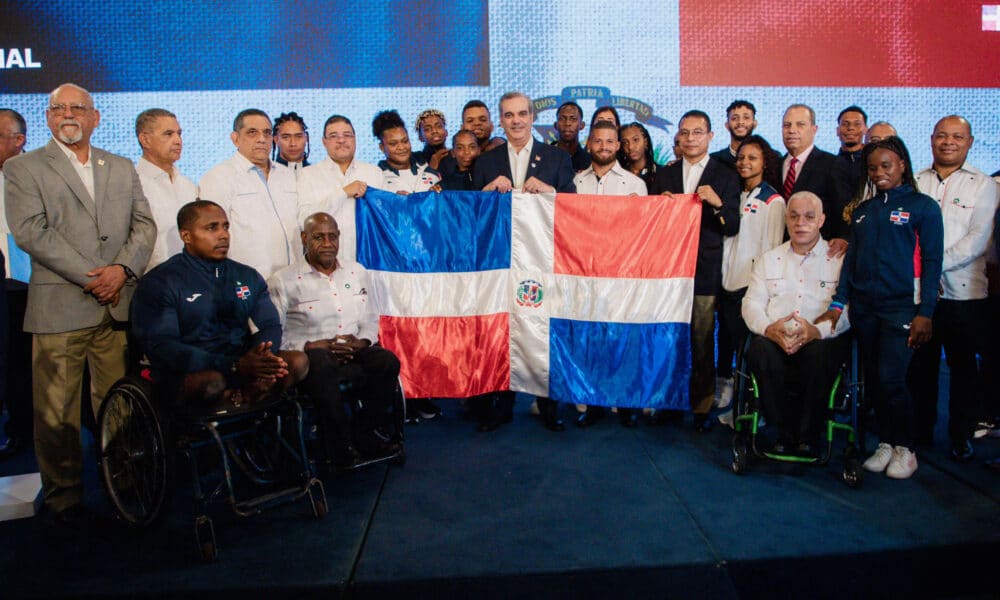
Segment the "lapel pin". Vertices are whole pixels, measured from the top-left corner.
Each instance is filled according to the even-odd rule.
[[[98,159],[97,163],[99,166],[103,166],[104,164],[104,160],[102,159]]]

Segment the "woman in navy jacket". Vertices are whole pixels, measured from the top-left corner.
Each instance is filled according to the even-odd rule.
[[[906,384],[907,371],[914,349],[929,340],[932,326],[931,320],[937,300],[943,255],[943,223],[940,209],[933,199],[917,191],[909,154],[902,141],[894,136],[866,145],[862,152],[862,164],[866,166],[867,174],[857,200],[846,210],[850,225],[849,245],[843,265],[839,285],[829,310],[817,319],[836,321],[847,304],[851,313],[851,324],[859,343],[869,400],[873,398],[881,441],[875,453],[863,464],[867,471],[886,473],[890,478],[903,479],[910,477],[917,467],[913,444],[913,401]],[[864,201],[872,189],[874,196]]]

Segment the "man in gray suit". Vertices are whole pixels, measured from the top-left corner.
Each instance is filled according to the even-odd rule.
[[[90,139],[101,118],[88,91],[69,82],[56,88],[50,95],[45,117],[53,136],[46,146],[10,159],[5,163],[7,220],[17,244],[31,256],[32,267],[24,329],[33,333],[33,393],[36,455],[42,479],[45,502],[58,523],[71,524],[87,518],[82,503],[80,424],[80,398],[85,359],[90,368],[92,409],[96,412],[109,386],[125,373],[125,333],[113,327],[114,321],[126,321],[134,282],[149,260],[157,231],[136,171],[129,160],[90,146]]]

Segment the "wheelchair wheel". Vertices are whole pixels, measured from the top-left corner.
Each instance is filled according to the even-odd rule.
[[[130,525],[137,527],[147,527],[160,516],[166,503],[171,479],[167,431],[167,424],[158,412],[153,402],[152,384],[138,377],[126,376],[114,384],[103,401],[98,418],[98,451],[99,469],[105,489],[119,516]]]
[[[744,434],[736,433],[733,439],[733,460],[731,464],[732,471],[736,474],[743,474],[747,469],[749,465],[750,455],[750,446]]]

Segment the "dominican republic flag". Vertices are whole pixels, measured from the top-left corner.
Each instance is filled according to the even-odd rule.
[[[509,389],[571,402],[597,405],[687,409],[690,371],[690,320],[701,211],[700,202],[694,196],[654,197],[478,192],[419,193],[403,196],[369,188],[356,210],[358,260],[370,270],[370,297],[380,314],[380,342],[399,356],[408,397],[464,397]]]

